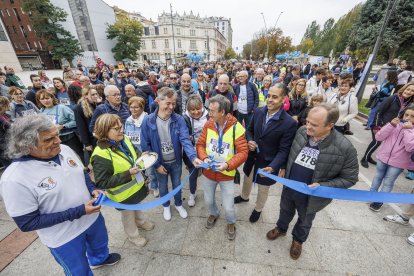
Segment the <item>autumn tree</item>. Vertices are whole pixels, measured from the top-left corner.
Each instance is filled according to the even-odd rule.
[[[227,48],[224,54],[224,58],[227,60],[231,59],[235,59],[237,56],[237,55],[233,48],[229,47],[230,48]]]

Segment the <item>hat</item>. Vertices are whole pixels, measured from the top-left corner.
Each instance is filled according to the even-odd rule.
[[[150,71],[149,73],[150,77],[152,75],[159,75],[154,71]]]

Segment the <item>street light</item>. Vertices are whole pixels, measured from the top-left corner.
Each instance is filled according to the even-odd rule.
[[[265,55],[266,60],[268,57],[269,47],[269,43],[268,32],[266,23],[265,18],[263,12],[261,12],[261,16],[262,15],[265,27],[266,37],[267,45],[267,49]]]
[[[282,15],[283,11],[281,11],[275,23],[274,28],[275,30],[276,28],[276,26],[278,22],[281,15]]]

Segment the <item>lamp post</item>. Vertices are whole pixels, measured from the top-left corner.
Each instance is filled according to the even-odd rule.
[[[266,35],[267,47],[265,55],[266,60],[268,58],[269,46],[269,42],[268,33],[267,26],[263,12],[261,12],[262,17],[264,22]]]
[[[175,65],[176,63],[176,57],[175,40],[174,28],[173,17],[172,4],[170,4],[171,23],[172,30],[173,44],[173,55],[172,64]]]

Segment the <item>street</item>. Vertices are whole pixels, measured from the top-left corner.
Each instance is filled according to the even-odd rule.
[[[412,246],[406,242],[406,237],[413,232],[413,220],[408,227],[383,221],[383,216],[394,213],[397,206],[385,204],[379,213],[370,212],[366,203],[343,201],[335,201],[317,215],[308,240],[304,245],[301,258],[295,261],[290,258],[289,251],[291,240],[290,231],[286,236],[274,241],[268,241],[265,236],[267,231],[273,228],[278,217],[281,188],[280,183],[272,186],[267,203],[258,222],[252,225],[248,220],[254,205],[257,189],[255,188],[249,202],[236,205],[237,217],[237,233],[235,241],[230,241],[224,236],[225,221],[223,212],[215,227],[209,230],[204,227],[208,212],[204,207],[202,187],[200,182],[197,193],[196,206],[189,209],[187,202],[189,191],[187,185],[183,191],[184,205],[190,216],[186,219],[180,218],[176,210],[172,207],[172,221],[166,222],[162,217],[162,206],[146,212],[147,217],[156,224],[155,229],[149,232],[141,231],[142,235],[150,241],[143,249],[138,249],[128,242],[122,227],[121,217],[116,210],[104,206],[102,212],[105,218],[109,234],[110,252],[119,252],[122,256],[121,262],[115,266],[97,269],[93,272],[98,275],[262,275],[411,275],[414,268],[412,260]],[[0,215],[0,250],[4,264],[6,259],[14,254],[16,258],[0,272],[0,275],[62,275],[62,270],[52,257],[48,249],[37,239],[32,243],[30,237],[26,239],[13,240],[13,244],[5,247],[4,242],[6,237],[16,229],[16,224],[7,215],[1,202]],[[359,157],[363,154],[371,136],[369,131],[364,130],[361,122],[354,120],[350,126],[355,136],[347,136],[357,149]],[[352,188],[367,190],[375,173],[375,167],[371,164],[368,170],[360,167],[359,182]],[[398,178],[394,191],[407,193],[411,191],[413,182],[405,179],[405,173]],[[16,251],[27,246],[20,255]],[[184,168],[183,178],[187,174]],[[239,186],[235,189],[239,195]],[[216,198],[220,198],[219,190]]]

